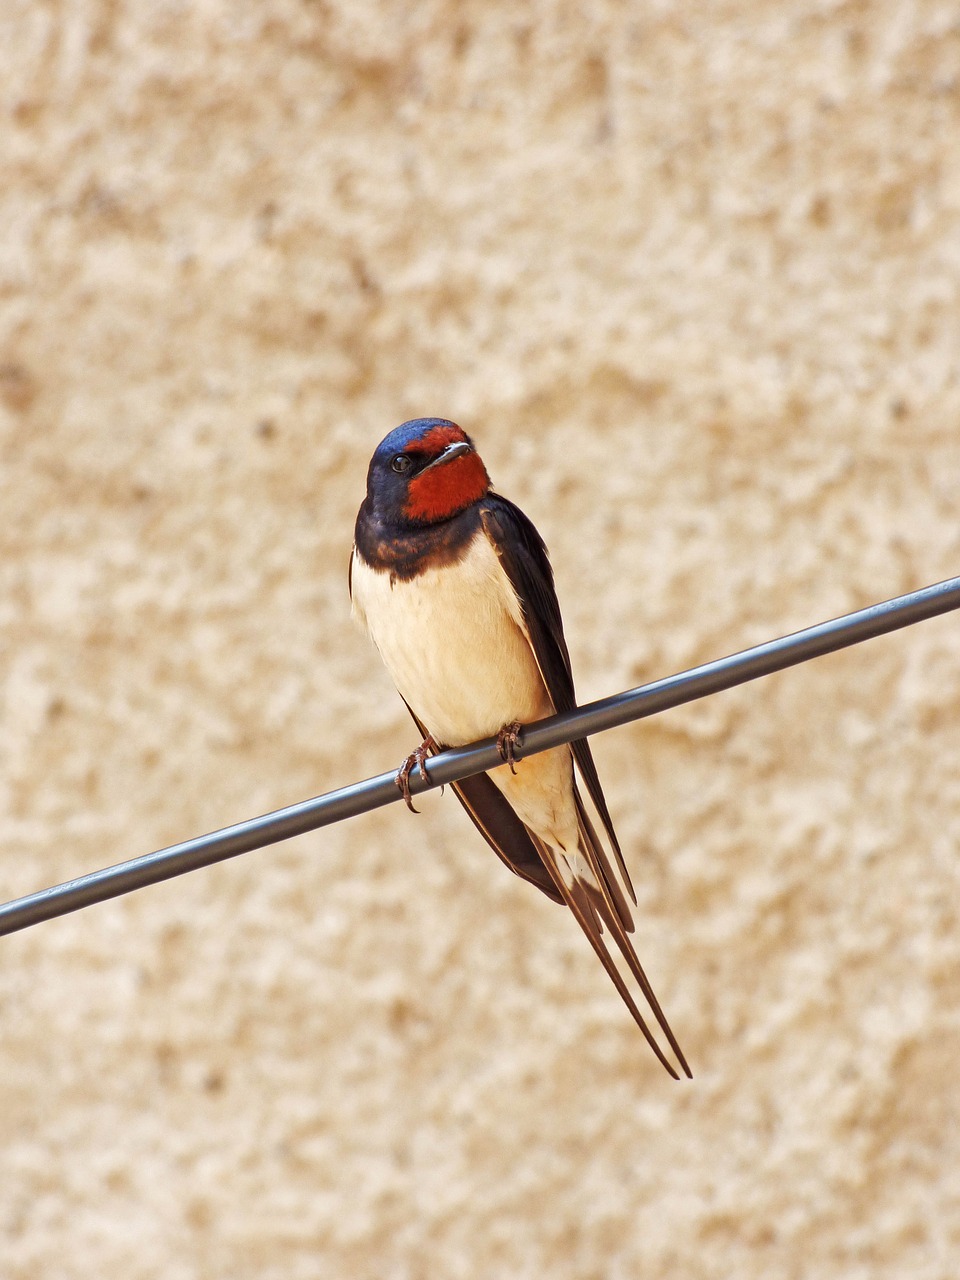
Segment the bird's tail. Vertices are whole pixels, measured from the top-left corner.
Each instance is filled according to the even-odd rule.
[[[635,981],[684,1074],[692,1079],[692,1073],[628,936],[635,929],[631,911],[622,887],[581,798],[578,788],[574,785],[580,841],[576,850],[568,851],[548,845],[537,837],[533,837],[541,857],[564,900],[571,910],[655,1055],[673,1078],[679,1079],[677,1072],[661,1047],[639,1008],[608,944],[612,940]]]

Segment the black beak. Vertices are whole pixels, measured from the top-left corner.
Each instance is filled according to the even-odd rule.
[[[472,448],[471,444],[466,441],[460,441],[446,446],[442,452],[422,469],[421,474],[430,469],[470,452]]]

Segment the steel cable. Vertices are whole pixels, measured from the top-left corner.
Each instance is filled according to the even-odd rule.
[[[584,706],[524,728],[517,754],[520,758],[673,708],[857,643],[960,608],[960,576],[915,591]],[[7,902],[0,906],[0,935],[13,933],[38,923],[359,814],[401,799],[393,771],[328,793]],[[503,763],[493,739],[444,752],[428,760],[428,780],[416,771],[409,781],[414,794],[489,770]]]

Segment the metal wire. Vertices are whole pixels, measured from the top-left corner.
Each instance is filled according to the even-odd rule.
[[[828,653],[960,608],[959,576],[809,628],[542,721],[523,730],[517,756],[526,756],[693,701]],[[9,934],[41,922],[397,801],[400,797],[392,771],[317,797],[80,877],[0,905],[0,935]],[[429,780],[416,773],[410,779],[413,794],[483,772],[503,763],[492,740],[443,752],[428,761]]]

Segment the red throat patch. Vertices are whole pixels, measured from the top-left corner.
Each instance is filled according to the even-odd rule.
[[[410,481],[404,512],[411,519],[426,522],[433,522],[452,517],[483,497],[488,491],[490,482],[484,464],[476,453],[472,451],[460,455],[427,470]],[[443,444],[454,443],[463,438],[462,433],[452,434]]]

